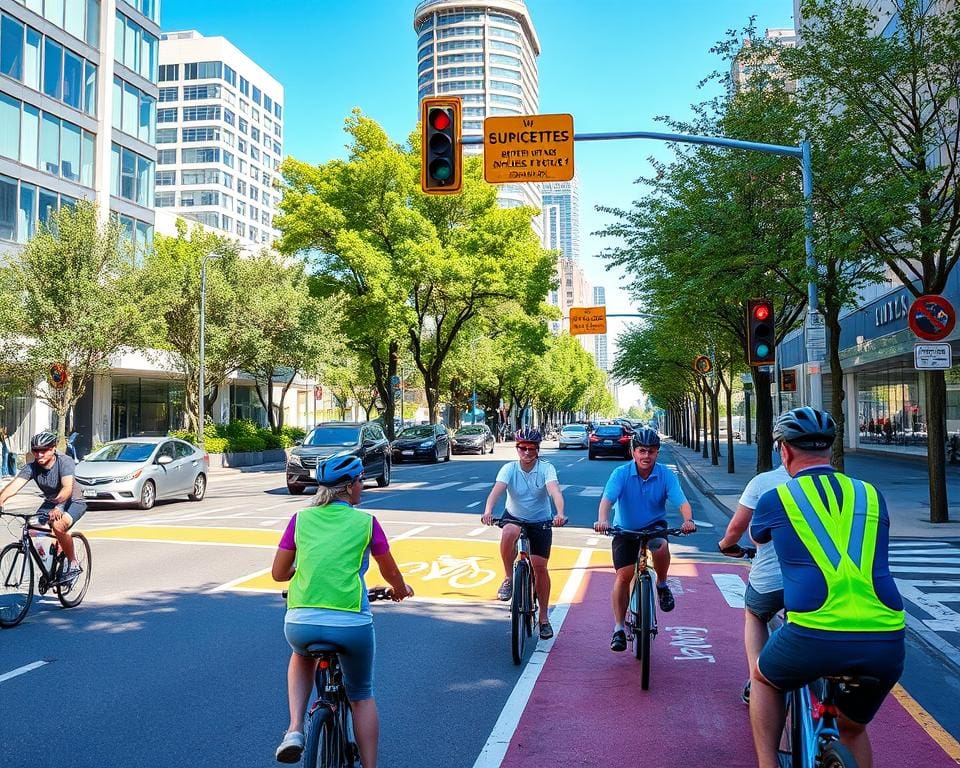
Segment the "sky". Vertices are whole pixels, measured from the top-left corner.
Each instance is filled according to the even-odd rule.
[[[403,142],[418,120],[416,37],[412,24],[416,0],[278,0],[161,0],[161,26],[164,31],[195,29],[207,36],[224,36],[284,86],[285,153],[307,162],[322,163],[345,154],[344,120],[355,106],[381,124],[394,141]],[[725,64],[709,49],[732,29],[742,29],[753,15],[757,29],[792,27],[793,0],[541,0],[526,0],[541,44],[539,62],[540,114],[571,113],[577,133],[669,130],[656,117],[688,118],[691,105],[714,95],[716,90],[697,88],[702,79]],[[621,288],[626,276],[606,270],[599,253],[616,242],[594,234],[616,220],[595,207],[628,208],[641,192],[633,181],[649,172],[648,158],[669,159],[671,151],[659,141],[635,140],[576,143],[575,167],[580,184],[581,263],[591,284],[605,286],[608,314],[642,311]],[[616,339],[630,320],[609,320],[608,343],[615,351]],[[620,402],[625,406],[639,394],[635,387],[625,387]]]

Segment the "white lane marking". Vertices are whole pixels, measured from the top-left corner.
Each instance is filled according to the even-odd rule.
[[[464,491],[468,491],[487,490],[492,487],[490,483],[474,483],[469,485],[461,487],[457,490]]]
[[[257,578],[271,572],[272,568],[264,568],[235,579],[219,586],[208,590],[208,593],[215,593],[221,591],[230,589],[236,585],[251,579]]]
[[[546,641],[540,640],[525,667],[477,759],[472,768],[497,768],[501,765],[530,695],[551,651],[571,605],[581,585],[591,558],[592,550],[583,548],[562,591],[550,617],[555,633],[554,638]]]
[[[944,542],[932,541],[892,541],[888,544],[890,548],[912,548],[916,547],[925,548],[946,548],[953,549],[950,544]]]
[[[470,531],[465,535],[473,537],[478,536],[484,533],[488,530],[488,526],[482,526]]]
[[[50,663],[48,661],[40,660],[20,667],[0,675],[0,683],[26,673]]]
[[[920,562],[926,564],[932,564],[936,563],[960,565],[960,551],[957,555],[951,556],[932,557],[925,553],[918,553],[912,556],[892,556],[888,557],[889,563],[900,562],[898,563],[915,562]]]
[[[430,486],[429,490],[440,490],[451,487],[460,485],[462,483],[459,481],[452,481],[454,482],[449,482],[434,484]]]
[[[599,541],[599,537],[588,537],[585,542],[587,546],[595,546],[597,545]]]
[[[714,573],[712,577],[725,600],[730,607],[737,608],[744,608],[744,594],[746,585],[742,578],[739,574],[723,573]]]
[[[268,519],[260,521],[259,525],[264,527],[286,522],[287,522],[287,518],[280,518],[276,519]]]
[[[467,505],[467,508],[474,508],[484,502],[481,501],[477,501],[471,503]]]
[[[917,573],[940,574],[960,574],[960,568],[934,567],[910,566],[890,566],[891,573]]]
[[[280,508],[289,506],[296,503],[300,503],[303,501],[299,499],[291,499],[281,503],[263,507],[260,507],[257,511],[261,512],[268,511]]]
[[[410,538],[429,529],[432,525],[423,525],[411,529],[392,538],[393,541]]]
[[[571,487],[570,485],[566,484],[560,484],[559,487],[560,491],[562,492]]]
[[[600,497],[603,491],[603,487],[597,486],[586,486],[578,495],[582,497]]]

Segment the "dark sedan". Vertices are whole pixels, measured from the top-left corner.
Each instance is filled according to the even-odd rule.
[[[291,494],[302,494],[308,486],[316,486],[315,472],[318,462],[335,454],[348,453],[361,457],[364,467],[364,474],[367,479],[376,479],[379,487],[389,486],[391,469],[390,445],[379,424],[371,422],[364,424],[344,422],[327,422],[318,425],[308,433],[303,441],[289,452],[286,469],[286,485]]]
[[[493,455],[495,446],[495,439],[491,430],[485,425],[478,424],[464,426],[457,430],[452,439],[452,450],[454,454],[467,453],[477,453],[482,455],[488,452]]]
[[[627,459],[631,459],[631,435],[621,424],[605,424],[597,426],[589,438],[588,457],[591,461],[601,456],[613,456]]]
[[[401,431],[392,444],[392,456],[395,463],[408,460],[413,461],[417,460],[435,462],[450,460],[452,449],[451,442],[446,427],[441,424],[432,425],[427,424],[408,428]]]

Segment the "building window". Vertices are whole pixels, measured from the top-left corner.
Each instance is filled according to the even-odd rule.
[[[4,15],[0,20],[0,73],[18,81],[23,80],[24,46],[24,25],[9,16]]]
[[[16,180],[5,176],[0,176],[0,240],[6,240],[11,241],[15,240],[18,206],[17,193],[18,189]]]
[[[180,79],[179,74],[179,64],[169,64],[165,65],[160,65],[159,69],[158,78],[159,82],[172,81],[176,81]]]
[[[159,102],[174,102],[178,100],[179,96],[179,87],[164,87],[159,90]]]

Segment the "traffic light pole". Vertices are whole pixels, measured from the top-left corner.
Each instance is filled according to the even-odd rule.
[[[813,242],[813,209],[812,205],[813,183],[810,140],[805,139],[797,147],[739,140],[722,137],[712,137],[659,132],[631,131],[624,132],[574,133],[574,141],[600,141],[634,139],[646,139],[670,142],[698,144],[787,156],[796,158],[800,161],[802,176],[802,190],[805,206],[804,220],[806,265],[812,275],[816,267]],[[809,373],[810,391],[809,396],[810,406],[822,410],[822,388],[819,362]],[[808,314],[818,312],[818,300],[816,283],[810,279],[807,288]],[[483,145],[485,139],[481,136],[461,136],[461,143],[465,145]],[[807,359],[811,356],[808,350]]]

